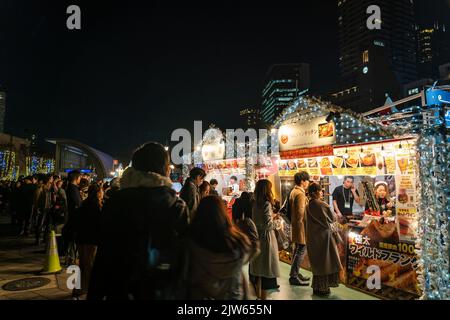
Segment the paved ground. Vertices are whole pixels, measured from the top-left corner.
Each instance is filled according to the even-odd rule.
[[[66,283],[68,276],[64,268],[61,273],[54,275],[39,275],[39,272],[43,267],[46,255],[44,246],[36,247],[33,237],[17,237],[9,224],[9,218],[1,215],[0,220],[0,300],[71,300],[71,291],[67,288]],[[332,290],[333,294],[328,298],[320,298],[312,295],[312,289],[309,287],[293,287],[288,284],[289,265],[280,262],[282,276],[279,278],[280,290],[271,291],[268,296],[268,300],[309,300],[322,299],[345,300],[367,300],[376,299],[370,296],[348,288],[342,285],[338,288]],[[14,280],[29,278],[34,277],[44,277],[50,280],[48,284],[39,288],[21,291],[8,291],[3,289],[4,285]],[[311,276],[308,271],[301,271],[306,275]],[[243,270],[248,270],[246,266]],[[60,258],[62,263],[64,259]]]
[[[0,219],[0,300],[20,300],[24,299],[31,300],[58,300],[71,299],[71,291],[67,289],[66,282],[68,275],[64,271],[55,275],[41,275],[38,273],[42,270],[46,256],[45,251],[45,246],[35,246],[33,237],[17,237],[14,231],[9,224],[9,217],[2,216]],[[50,283],[42,287],[36,289],[21,291],[7,291],[3,289],[4,285],[14,280],[27,278],[42,277],[49,279]]]

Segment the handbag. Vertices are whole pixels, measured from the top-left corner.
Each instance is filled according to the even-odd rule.
[[[286,250],[289,248],[290,244],[290,242],[288,238],[284,232],[283,229],[278,229],[280,230],[275,230],[275,233],[278,245],[278,249],[281,250]]]
[[[333,237],[337,245],[344,242],[339,232],[339,227],[337,222],[332,222],[334,223],[329,223],[329,226]]]
[[[332,237],[334,240],[336,245],[343,243],[344,243],[344,241],[339,233],[339,224],[336,222],[330,222],[328,218],[326,219],[327,221],[328,229],[330,230]],[[327,228],[322,222],[312,215],[309,215],[309,217],[313,218],[316,222]]]

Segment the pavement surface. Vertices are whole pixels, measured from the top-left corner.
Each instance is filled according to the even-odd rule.
[[[63,268],[61,272],[57,274],[47,275],[41,275],[40,272],[44,265],[46,256],[45,245],[38,246],[34,244],[34,239],[32,236],[26,237],[17,236],[17,230],[10,225],[10,218],[7,216],[0,216],[0,300],[73,300],[71,292],[67,287],[67,280],[69,276],[64,265],[65,258],[60,256],[60,263]],[[278,279],[279,289],[269,291],[268,300],[376,300],[376,298],[354,290],[342,285],[338,288],[332,289],[332,296],[325,298],[318,297],[313,295],[311,287],[296,287],[290,286],[288,282],[290,266],[280,261],[281,277]],[[26,279],[24,282],[31,283],[35,283],[35,280],[42,282],[43,286],[27,289],[23,286],[20,291],[10,291],[6,285],[12,281]],[[251,299],[256,299],[251,285],[249,289]],[[312,277],[310,272],[302,270],[302,274]],[[244,266],[245,274],[247,274],[248,266]]]

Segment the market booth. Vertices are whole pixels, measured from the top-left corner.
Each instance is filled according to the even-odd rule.
[[[229,214],[231,216],[232,207],[235,201],[243,191],[253,192],[255,187],[256,182],[260,179],[267,179],[271,181],[274,188],[273,193],[280,193],[279,187],[278,166],[279,157],[276,156],[258,155],[249,156],[245,149],[245,144],[237,144],[237,149],[243,148],[240,157],[226,158],[224,137],[219,129],[213,127],[205,131],[202,142],[196,149],[201,153],[201,157],[194,157],[194,165],[185,165],[183,169],[184,178],[188,177],[189,170],[194,166],[199,167],[205,170],[207,174],[205,180],[209,182],[213,179],[217,180],[218,184],[216,190],[221,198],[226,201]],[[238,189],[234,190],[230,184],[231,178],[237,178]],[[239,151],[236,150],[235,155],[239,155]],[[186,160],[185,163],[190,163]]]
[[[284,112],[275,124],[279,134],[280,158],[278,172],[281,183],[281,196],[284,200],[294,185],[293,176],[300,171],[307,171],[313,180],[320,183],[324,191],[324,199],[336,213],[336,207],[348,214],[339,221],[344,242],[339,248],[341,259],[346,274],[345,285],[387,299],[408,299],[429,298],[447,292],[448,270],[448,238],[445,218],[445,208],[438,197],[438,186],[433,168],[439,167],[445,155],[435,156],[440,150],[439,137],[431,126],[412,136],[408,127],[385,126],[375,121],[370,121],[357,114],[318,100],[302,97]],[[291,258],[289,250],[282,250],[279,259],[289,263]],[[372,286],[374,271],[379,271],[381,287]],[[430,258],[438,260],[442,265],[433,267],[428,263]],[[343,189],[345,180],[351,187]]]

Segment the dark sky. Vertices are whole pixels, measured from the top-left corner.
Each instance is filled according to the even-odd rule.
[[[212,122],[222,128],[234,128],[239,126],[239,110],[248,106],[258,106],[263,77],[269,66],[275,63],[306,62],[311,64],[313,90],[325,90],[333,86],[337,78],[337,52],[336,1],[327,0],[305,1],[278,1],[263,5],[253,2],[237,3],[212,1],[208,4],[196,2],[157,2],[137,1],[35,1],[1,0],[0,5],[0,82],[7,94],[6,132],[22,136],[33,131],[38,133],[39,138],[58,137],[77,139],[125,160],[134,147],[148,140],[167,141],[173,129],[181,127],[192,129],[194,120],[203,120],[205,125]],[[436,18],[443,19],[450,25],[450,0],[424,0],[416,2],[421,22],[429,22]],[[82,11],[82,31],[69,31],[66,27],[66,7],[70,4],[79,4]]]

